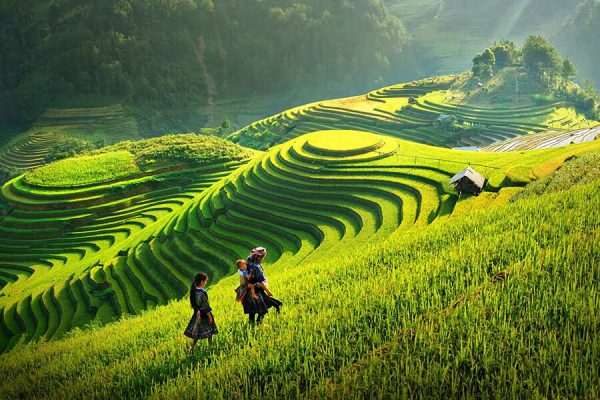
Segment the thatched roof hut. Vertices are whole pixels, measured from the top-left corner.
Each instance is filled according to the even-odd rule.
[[[465,193],[469,193],[477,195],[482,191],[487,181],[484,177],[472,168],[468,167],[453,176],[449,183],[450,185],[454,185],[456,190],[459,194]]]

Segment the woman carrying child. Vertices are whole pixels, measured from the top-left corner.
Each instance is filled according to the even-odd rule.
[[[267,254],[266,248],[258,247],[252,250],[246,261],[247,275],[246,281],[249,288],[254,293],[244,296],[242,303],[244,309],[244,313],[249,315],[249,324],[260,323],[270,307],[275,307],[278,313],[283,303],[273,297],[267,286],[267,280],[264,275],[261,263],[265,258]]]
[[[204,287],[208,280],[208,276],[204,272],[199,272],[195,277],[190,288],[190,304],[194,311],[192,316],[185,330],[184,335],[194,340],[189,353],[193,353],[195,346],[199,339],[208,339],[209,344],[212,344],[212,336],[218,333],[208,298],[208,294]]]

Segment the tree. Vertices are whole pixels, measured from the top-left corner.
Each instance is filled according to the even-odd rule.
[[[565,58],[562,63],[561,74],[562,77],[565,82],[569,81],[573,79],[574,79],[577,74],[577,72],[576,68],[574,64],[569,58]]]
[[[496,59],[493,51],[489,48],[484,51],[484,52],[481,57],[481,62],[487,64],[493,67],[496,63]]]
[[[496,62],[495,56],[491,49],[488,48],[482,53],[475,56],[473,60],[474,64],[472,70],[474,76],[477,77],[486,79],[491,77],[492,75],[493,68]]]
[[[514,43],[509,41],[504,40],[491,46],[491,50],[494,54],[495,58],[495,64],[498,70],[499,69],[512,65],[516,60],[517,55],[518,51]]]
[[[523,47],[523,62],[531,76],[548,85],[552,86],[556,76],[560,75],[561,65],[561,57],[557,50],[543,37],[534,35],[527,38]]]
[[[230,129],[232,126],[232,124],[230,120],[226,117],[225,116],[221,124],[221,128],[225,130]]]
[[[492,75],[493,70],[491,65],[483,63],[478,63],[480,64],[475,64],[472,69],[473,75],[476,77],[485,79],[489,79]]]

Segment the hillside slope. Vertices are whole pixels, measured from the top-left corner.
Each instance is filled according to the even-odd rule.
[[[175,302],[146,314],[75,334],[61,341],[44,343],[0,356],[0,391],[3,397],[88,398],[123,397],[182,398],[200,397],[221,398],[330,398],[353,397],[395,398],[406,397],[480,398],[482,393],[494,398],[567,397],[594,398],[598,396],[598,329],[597,310],[598,250],[593,240],[600,225],[598,181],[551,194],[545,194],[459,218],[445,219],[425,227],[399,233],[387,241],[358,248],[350,243],[336,254],[293,266],[266,267],[273,292],[285,302],[283,314],[270,316],[256,330],[247,328],[239,305],[233,301],[234,275],[208,289],[220,332],[211,351],[201,348],[195,357],[186,356],[187,340],[181,335],[191,312],[186,300]]]
[[[199,106],[212,105],[216,100],[248,96],[281,95],[293,92],[298,96],[321,96],[344,93],[351,88],[365,90],[378,79],[391,73],[388,57],[398,56],[406,35],[400,21],[387,13],[380,0],[354,3],[314,0],[288,2],[255,0],[240,2],[206,1],[151,1],[131,0],[98,2],[86,0],[75,1],[5,0],[0,6],[0,53],[5,55],[0,73],[0,124],[24,125],[31,122],[46,108],[68,101],[77,108],[84,99],[111,98],[113,102],[135,105],[139,112],[142,129],[146,132],[187,132],[197,130],[209,116],[197,114]],[[340,45],[348,42],[352,36],[352,46]]]
[[[153,271],[144,259],[142,268],[128,267],[125,274],[123,263],[113,265],[112,260],[121,255],[133,254],[156,234],[173,213],[207,188],[247,162],[252,153],[225,140],[191,135],[168,136],[144,141],[122,143],[96,151],[88,155],[58,161],[16,178],[4,185],[1,194],[4,209],[0,219],[0,345],[4,349],[29,341],[56,337],[92,321],[105,322],[125,313],[134,313],[166,302],[180,292],[173,293],[156,281],[177,276],[176,282],[186,281],[193,270],[162,271],[160,263]]]
[[[598,125],[598,121],[589,120],[569,103],[558,100],[551,100],[538,104],[532,100],[535,95],[547,93],[545,88],[531,79],[519,68],[505,68],[479,88],[470,74],[432,78],[385,87],[360,96],[317,102],[293,108],[256,122],[233,133],[228,138],[247,147],[264,149],[306,133],[326,129],[356,129],[400,138],[441,147],[481,147],[498,141],[551,129],[566,130]],[[513,94],[515,74],[521,82],[521,91],[517,98]],[[452,117],[453,124],[446,124],[439,118]]]
[[[502,204],[517,187],[556,169],[569,157],[598,149],[599,143],[589,143],[566,148],[524,153],[477,153],[437,148],[360,131],[323,131],[300,137],[256,157],[246,165],[242,162],[201,165],[186,171],[151,169],[101,183],[97,181],[76,187],[55,186],[63,179],[61,162],[45,167],[39,171],[58,169],[55,174],[26,174],[3,186],[2,197],[13,209],[0,223],[0,268],[2,284],[0,345],[6,350],[33,340],[54,338],[91,321],[105,322],[125,314],[140,312],[184,295],[189,281],[198,268],[206,269],[217,280],[232,272],[234,260],[246,255],[248,249],[260,244],[269,248],[269,263],[289,267],[335,255],[348,245],[360,246],[373,241],[383,240],[392,233],[430,224],[438,218]],[[468,165],[477,168],[488,177],[490,191],[476,198],[458,198],[448,185],[449,178]],[[118,155],[125,167],[131,160],[122,151],[114,153],[102,153],[95,156]],[[98,169],[100,179],[115,173]],[[133,145],[123,144],[133,151]]]
[[[119,104],[102,107],[57,108],[49,108],[35,121],[32,128],[14,137],[4,145],[0,147],[0,183],[3,184],[10,179],[56,159],[72,156],[82,151],[116,143],[125,140],[135,140],[141,138],[137,122],[134,117]]]

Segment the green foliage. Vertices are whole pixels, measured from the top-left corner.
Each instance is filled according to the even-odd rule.
[[[227,118],[225,117],[222,122],[220,127],[225,131],[231,129],[232,125],[231,121]]]
[[[550,95],[539,94],[535,94],[531,96],[532,99],[535,104],[549,104],[556,101],[556,99],[553,95],[549,94]]]
[[[546,101],[539,96],[551,98],[555,95],[568,101],[573,102],[577,109],[585,113],[592,119],[597,117],[597,99],[594,95],[593,84],[590,88],[582,90],[571,81],[577,76],[577,70],[572,60],[568,58],[563,58],[552,44],[541,36],[532,35],[527,38],[521,50],[513,42],[503,41],[497,43],[474,57],[472,71],[473,77],[487,79],[491,77],[494,70],[500,71],[504,68],[510,67],[516,71],[521,67],[525,68],[531,79],[541,83],[545,88],[545,93],[534,93],[532,98],[535,102]]]
[[[514,196],[510,201],[515,201],[521,199],[536,196],[540,196],[546,193],[563,192],[574,186],[588,184],[592,182],[600,181],[600,152],[594,152],[570,159],[556,171],[550,175],[536,180],[528,185],[521,191]]]
[[[136,141],[124,141],[112,146],[109,146],[91,153],[95,154],[125,150],[130,152],[134,155],[139,166],[144,169],[156,166],[172,164],[200,164],[215,163],[234,160],[239,160],[250,157],[251,153],[242,147],[227,140],[212,136],[197,135],[189,132],[189,134],[170,134],[154,138]]]
[[[25,179],[29,184],[49,187],[58,186],[74,187],[78,186],[104,182],[120,178],[140,172],[138,165],[136,165],[134,156],[126,150],[104,153],[70,158],[58,161],[39,168],[26,175]]]
[[[194,113],[200,105],[211,103],[215,97],[297,93],[313,97],[318,93],[339,92],[358,87],[368,87],[374,82],[392,74],[389,58],[398,56],[406,35],[400,22],[388,14],[381,0],[373,0],[357,3],[311,0],[291,2],[252,0],[242,2],[109,0],[100,2],[70,1],[41,2],[37,0],[6,0],[0,8],[0,24],[4,27],[0,42],[0,52],[6,59],[8,73],[1,73],[0,120],[31,122],[46,106],[82,95],[115,97],[116,101],[133,105],[142,112],[140,120],[144,130],[152,132],[181,131],[198,128],[197,117]],[[340,46],[340,42],[348,42],[348,37],[353,37],[352,46]]]
[[[561,97],[570,102],[572,102],[576,109],[586,114],[591,119],[600,119],[600,97],[596,91],[593,82],[586,80],[583,88],[576,85],[567,86],[558,92]]]
[[[484,393],[492,398],[597,398],[597,326],[593,307],[598,301],[597,251],[593,240],[599,221],[597,187],[590,185],[515,203],[495,210],[479,212],[406,232],[379,243],[342,247],[327,257],[290,268],[268,269],[271,290],[285,302],[281,315],[268,315],[261,327],[247,327],[239,305],[233,301],[232,292],[237,276],[228,278],[208,288],[219,331],[212,350],[200,343],[195,356],[185,355],[190,342],[181,335],[192,312],[185,298],[140,316],[74,334],[63,340],[19,349],[0,357],[0,390],[8,398],[70,397],[248,398],[479,398]]]
[[[493,68],[496,63],[496,59],[493,51],[488,48],[483,53],[476,55],[473,59],[473,66],[472,71],[474,76],[486,79],[490,78],[492,75]]]
[[[67,158],[72,157],[85,151],[91,150],[103,146],[103,142],[99,141],[95,143],[91,143],[86,140],[71,137],[67,137],[58,144],[54,145],[49,152],[44,158],[44,163],[48,163]]]
[[[114,180],[141,173],[143,171],[171,165],[202,165],[243,159],[252,155],[249,151],[235,144],[221,138],[191,134],[172,134],[156,138],[136,141],[125,141],[99,149],[86,152],[79,156],[66,159],[43,166],[26,175],[25,179],[29,184],[49,187],[58,186],[80,186]],[[77,139],[67,143],[82,144]]]
[[[600,0],[586,0],[579,3],[564,22],[560,26],[560,30],[553,38],[553,42],[555,42],[562,53],[572,58],[575,62],[579,70],[580,76],[588,76],[593,79],[596,83],[600,83],[600,70],[597,65],[600,65],[600,41],[596,40],[597,36],[597,30],[600,25]]]
[[[564,82],[567,82],[573,80],[577,74],[577,71],[575,66],[573,62],[569,58],[565,58],[562,63],[561,72],[561,78],[562,76]]]
[[[517,62],[519,55],[520,51],[512,41],[503,40],[495,44],[489,49],[494,53],[495,66],[499,69],[510,66]]]
[[[550,86],[554,78],[560,74],[562,60],[560,54],[548,40],[540,36],[533,35],[528,37],[525,42],[522,49],[523,57],[523,64],[532,75],[538,79],[546,82]]]

